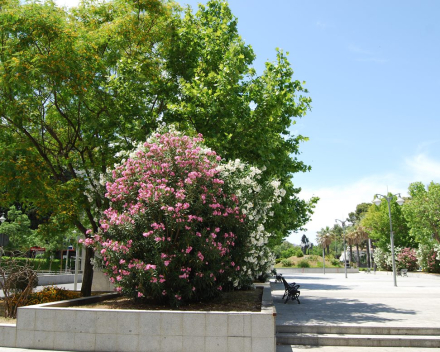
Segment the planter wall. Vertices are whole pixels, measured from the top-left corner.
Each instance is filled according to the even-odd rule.
[[[116,310],[63,307],[68,302],[76,301],[83,305],[82,299],[18,308],[17,325],[0,324],[0,346],[8,347],[86,351],[146,351],[174,352],[183,351],[205,351],[275,352],[275,323],[276,315],[271,298],[270,287],[264,287],[262,312],[210,312],[164,311]]]

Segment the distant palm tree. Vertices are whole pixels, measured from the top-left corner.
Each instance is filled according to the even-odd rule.
[[[364,244],[369,237],[369,234],[364,227],[359,224],[355,225],[354,234],[357,253],[357,262],[359,268],[360,266],[360,256],[359,245],[360,245]],[[369,255],[369,254],[370,253],[366,254]]]
[[[327,249],[327,255],[331,254],[330,253],[330,245],[332,241],[333,235],[331,230],[328,226],[325,228],[323,228],[317,232],[317,238],[316,236],[317,241],[322,247]]]

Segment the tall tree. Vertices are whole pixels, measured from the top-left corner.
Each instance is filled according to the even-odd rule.
[[[372,204],[361,221],[361,225],[370,233],[370,238],[376,241],[378,247],[384,250],[388,250],[387,248],[390,243],[390,223],[388,205],[387,201],[384,198],[379,206]],[[393,197],[390,204],[393,230],[394,234],[394,242],[395,246],[415,248],[416,244],[414,237],[409,233],[409,229],[406,220],[403,215],[402,207],[396,203],[396,197]],[[393,195],[388,194],[389,197]]]
[[[286,192],[286,196],[276,210],[274,219],[271,224],[267,224],[270,231],[278,234],[278,240],[288,235],[289,231],[299,230],[308,220],[317,198],[308,201],[301,200],[298,195],[301,189],[293,184],[292,177],[294,173],[307,171],[311,168],[297,159],[300,143],[307,140],[305,136],[291,134],[289,128],[295,123],[294,119],[301,118],[309,108],[311,101],[301,81],[293,79],[293,71],[284,53],[277,50],[276,62],[266,62],[266,69],[262,75],[258,76],[252,66],[255,56],[251,46],[245,44],[238,33],[237,26],[238,20],[232,14],[225,1],[208,1],[206,6],[200,5],[197,13],[193,14],[191,9],[187,9],[183,18],[176,18],[176,29],[167,61],[170,74],[175,80],[173,99],[164,115],[164,121],[178,124],[182,129],[191,128],[204,135],[207,144],[225,158],[232,160],[239,158],[266,170],[262,179],[279,178]]]
[[[24,185],[27,190],[20,191],[20,200],[48,205],[47,209],[41,208],[49,218],[48,225],[61,230],[73,223],[85,236],[88,228],[97,231],[99,224],[99,213],[106,205],[98,179],[116,160],[115,154],[122,149],[129,149],[149,131],[161,109],[150,102],[155,94],[149,94],[145,99],[132,96],[112,82],[112,78],[126,72],[125,62],[133,62],[132,66],[144,68],[139,76],[150,83],[145,90],[155,85],[163,73],[156,52],[169,36],[170,8],[154,0],[146,0],[134,3],[120,1],[83,5],[69,12],[57,7],[53,2],[22,4],[14,0],[1,2],[0,18],[0,141],[3,153],[10,156],[1,166],[3,170],[13,163],[16,176],[5,181],[3,192],[6,196]],[[90,262],[93,252],[87,249],[82,291],[84,295],[90,295],[93,272]],[[37,164],[40,178],[30,179],[34,171],[18,163],[23,158]]]
[[[327,255],[331,254],[330,253],[330,244],[331,244],[334,237],[334,236],[331,229],[327,226],[326,228],[322,228],[321,230],[317,232],[317,236],[316,238],[318,243],[325,249],[327,249]]]
[[[278,242],[291,231],[299,230],[308,221],[317,198],[306,201],[299,198],[300,188],[291,181],[294,173],[307,171],[311,168],[297,159],[300,144],[306,137],[291,134],[289,127],[308,110],[311,101],[301,81],[293,79],[293,71],[284,53],[278,50],[275,62],[268,62],[264,73],[259,77],[251,67],[255,56],[251,47],[243,42],[237,31],[237,21],[224,1],[210,1],[195,14],[188,8],[183,17],[176,4],[163,0],[86,2],[70,10],[58,8],[53,2],[23,4],[15,0],[2,0],[0,12],[0,151],[7,156],[0,164],[0,174],[12,165],[11,173],[4,179],[1,203],[8,204],[7,199],[35,204],[46,220],[45,232],[64,231],[73,224],[86,236],[98,229],[101,210],[108,208],[98,176],[121,159],[119,152],[131,150],[161,123],[173,124],[188,134],[203,133],[207,145],[227,159],[239,158],[266,170],[260,180],[279,179],[287,195],[274,211],[276,216],[265,227],[276,234],[273,244]],[[93,271],[90,262],[93,252],[88,249],[82,289],[84,295],[90,294]]]
[[[371,203],[367,203],[363,202],[365,203],[361,203],[356,206],[356,210],[354,212],[350,212],[347,219],[350,222],[354,224],[355,223],[359,223],[364,216],[368,211],[368,210],[371,205]]]
[[[422,243],[428,243],[434,240],[438,243],[440,240],[440,184],[432,182],[426,187],[420,182],[414,182],[409,187],[409,192],[410,198],[403,204],[403,212],[410,228],[410,233],[418,241]]]

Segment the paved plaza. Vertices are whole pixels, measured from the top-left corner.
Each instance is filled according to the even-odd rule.
[[[295,274],[287,269],[281,269],[277,272],[282,273],[288,282],[295,282],[301,285],[300,305],[295,301],[290,301],[286,304],[281,300],[284,290],[283,285],[278,283],[272,283],[272,295],[277,311],[277,325],[329,325],[401,327],[440,327],[440,276],[409,273],[407,277],[397,276],[397,287],[394,286],[393,277],[390,273],[368,273],[348,274],[347,278],[342,274]],[[311,350],[319,352],[352,352],[354,347],[334,346],[277,346],[277,352],[285,352]],[[355,347],[356,352],[432,352],[437,349],[431,348],[367,347]]]
[[[284,292],[283,284],[271,282],[272,296],[277,312],[277,325],[333,325],[401,327],[440,327],[440,276],[408,273],[408,277],[397,277],[397,287],[394,286],[392,274],[382,273],[365,273],[349,274],[347,279],[344,274],[297,274],[287,269],[281,269],[277,272],[282,273],[288,282],[295,282],[301,285],[300,305],[295,301],[289,301],[286,305],[281,298]],[[309,350],[315,350],[319,352],[346,352],[353,351],[353,347],[331,346],[277,346],[277,352],[285,352]],[[432,352],[437,349],[431,348],[355,347],[356,352]],[[0,352],[7,352],[38,351],[14,348],[0,348]]]
[[[440,277],[431,275],[416,274],[408,273],[408,277],[397,276],[397,287],[394,286],[392,274],[360,272],[356,274],[348,274],[347,278],[342,274],[289,274],[289,269],[282,269],[277,272],[282,273],[288,282],[295,282],[301,285],[300,289],[301,293],[299,306],[295,301],[285,304],[281,299],[284,289],[282,283],[272,284],[272,295],[277,311],[277,325],[290,324],[302,325],[306,324],[383,326],[404,327],[440,327]]]

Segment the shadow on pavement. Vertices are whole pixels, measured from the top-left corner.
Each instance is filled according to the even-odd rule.
[[[345,324],[370,323],[386,323],[407,320],[409,315],[414,315],[417,313],[412,310],[399,309],[383,304],[378,303],[372,304],[363,302],[356,299],[342,299],[315,297],[300,297],[301,305],[294,302],[283,303],[280,295],[273,295],[274,301],[277,311],[277,325],[293,325],[316,324],[331,325],[344,323]]]
[[[289,284],[295,282],[295,283],[300,285],[300,290],[302,289],[313,290],[352,290],[352,288],[345,286],[341,285],[313,283],[304,283],[300,281],[302,280],[290,279],[286,279],[286,280]],[[284,285],[281,283],[272,283],[271,286],[273,290],[284,290]]]

